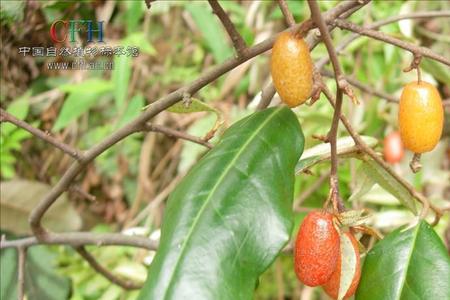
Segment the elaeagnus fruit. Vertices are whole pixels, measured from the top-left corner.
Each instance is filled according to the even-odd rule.
[[[329,280],[337,265],[338,258],[340,253],[340,241],[339,234],[335,228],[333,222],[333,215],[329,213],[320,211],[316,211],[308,214],[302,223],[298,232],[294,249],[294,264],[296,275],[300,281],[309,286],[318,286],[324,284]]]
[[[441,136],[443,128],[444,116],[442,101],[438,91],[432,84],[423,81],[418,82],[412,82],[406,85],[403,90],[400,98],[398,119],[401,137],[404,147],[418,154],[430,151],[436,146]]]
[[[295,107],[305,102],[311,95],[313,83],[313,65],[308,46],[304,39],[290,32],[283,32],[278,37],[273,46],[271,61],[271,73],[274,86],[282,101],[290,107]]]

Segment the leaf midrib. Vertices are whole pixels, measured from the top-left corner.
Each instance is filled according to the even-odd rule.
[[[282,110],[282,108],[274,110],[274,112],[266,118],[266,119],[254,133],[250,136],[248,140],[236,154],[235,156],[224,170],[216,183],[211,190],[205,201],[194,220],[185,240],[184,240],[178,257],[176,263],[175,261],[175,266],[168,284],[168,287],[170,287],[175,276],[178,270],[178,266],[180,262],[184,252],[196,226],[206,207],[209,203],[217,189],[240,156],[248,146],[258,134],[274,116]],[[168,288],[164,293],[163,299],[166,299]]]
[[[396,300],[400,300],[403,293],[404,288],[406,280],[407,275],[409,270],[409,267],[412,255],[414,251],[415,244],[417,239],[419,228],[420,230],[421,224],[419,220],[419,223],[418,223],[415,231],[414,232],[413,241],[412,239],[411,249],[408,255],[406,268],[404,274],[402,279],[401,277],[401,288],[399,293],[397,294],[396,299]]]

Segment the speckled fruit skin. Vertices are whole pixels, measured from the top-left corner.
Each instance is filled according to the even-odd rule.
[[[274,85],[282,101],[290,107],[295,107],[305,102],[311,95],[313,83],[313,65],[308,46],[303,38],[296,37],[291,32],[283,32],[278,37],[273,47],[271,61],[271,74]]]
[[[385,138],[383,142],[383,151],[385,160],[389,163],[394,164],[400,162],[404,155],[404,149],[400,134],[399,132],[393,132],[388,135]]]
[[[355,237],[351,233],[347,232],[345,234],[349,237],[351,241],[355,251],[356,257],[356,271],[349,289],[346,294],[344,298],[345,299],[349,298],[355,293],[359,283],[361,275],[360,261],[360,257],[358,243]],[[339,256],[336,268],[332,275],[330,279],[327,283],[322,286],[325,291],[331,298],[336,299],[338,298],[340,280],[341,264],[341,257]]]
[[[318,286],[327,283],[336,267],[340,251],[340,242],[339,235],[333,224],[333,215],[326,212],[318,211],[309,213],[305,218],[301,226],[297,235],[294,251],[294,264],[296,275],[300,281],[309,286]]]
[[[401,95],[399,106],[399,121],[400,132],[404,147],[416,153],[422,153],[430,151],[436,146],[442,134],[444,115],[441,97],[435,87],[429,83],[422,81],[420,83],[414,82],[407,84],[404,88]]]

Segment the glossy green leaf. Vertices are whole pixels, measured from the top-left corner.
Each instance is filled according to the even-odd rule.
[[[28,249],[25,267],[25,294],[27,298],[31,300],[35,299],[60,300],[69,299],[70,291],[70,283],[67,277],[63,277],[55,271],[55,256],[43,246],[36,246]],[[15,249],[2,249],[0,252],[0,300],[17,299],[17,253]]]
[[[220,142],[192,168],[188,175],[183,179],[169,198],[162,225],[160,246],[149,270],[148,279],[138,299],[251,299],[258,276],[271,264],[288,240],[293,225],[292,204],[294,185],[294,168],[303,149],[304,138],[296,116],[286,107],[268,109],[251,115],[232,125],[224,134]]]
[[[363,158],[362,167],[366,174],[370,177],[384,189],[390,193],[398,199],[404,206],[410,210],[415,214],[417,213],[416,205],[415,204],[415,199],[411,195],[408,190],[404,187],[390,174],[384,169],[375,161],[368,157],[364,156]]]
[[[408,300],[415,299],[419,300],[450,299],[450,258],[444,245],[432,228],[422,220],[418,225],[405,231],[398,229],[387,236],[381,241],[367,254],[362,272],[361,280],[356,295],[356,300]]]

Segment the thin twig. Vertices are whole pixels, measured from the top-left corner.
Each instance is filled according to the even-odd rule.
[[[32,230],[37,239],[44,242],[49,238],[49,233],[42,226],[41,221],[44,214],[56,200],[70,185],[86,166],[90,162],[103,152],[128,136],[140,130],[144,124],[162,111],[183,99],[186,94],[192,95],[208,84],[212,82],[222,75],[246,61],[272,48],[276,35],[250,48],[249,47],[242,58],[231,58],[201,75],[199,78],[151,104],[149,108],[132,121],[110,135],[87,151],[82,162],[74,162],[68,169],[59,181],[45,197],[38,204],[31,213],[29,221]],[[348,1],[338,5],[324,14],[324,18],[328,22],[349,11],[355,11],[365,4],[358,1]],[[311,49],[317,44],[318,38],[311,35],[306,41]],[[299,29],[302,25],[294,26],[293,30]]]
[[[18,255],[18,300],[23,300],[25,295],[25,270],[27,247],[19,247],[18,249],[17,247]]]
[[[295,25],[295,20],[293,16],[293,15],[289,9],[287,2],[284,0],[278,0],[278,4],[280,8],[289,27],[291,27]]]
[[[319,6],[315,0],[307,0],[311,11],[311,16],[320,31],[322,39],[326,47],[333,66],[337,87],[336,104],[331,127],[328,136],[328,140],[330,144],[331,154],[330,189],[331,187],[331,199],[335,208],[340,212],[344,210],[344,205],[339,193],[339,181],[337,173],[338,168],[337,145],[337,133],[339,122],[339,117],[341,112],[344,84],[347,84],[343,77],[343,73],[337,58],[328,28],[322,17]]]
[[[366,85],[355,79],[347,76],[345,76],[345,78],[349,84],[369,94],[371,94],[384,99],[388,101],[388,102],[397,103],[399,102],[397,98],[391,95],[384,92],[371,87],[371,86]],[[334,78],[334,74],[330,71],[326,70],[322,70],[321,73],[323,75],[330,78]]]
[[[450,11],[431,11],[427,12],[419,12],[402,15],[390,17],[384,20],[378,21],[373,23],[366,26],[366,28],[371,29],[377,29],[382,26],[406,19],[427,18],[450,17]],[[359,34],[352,34],[337,46],[335,49],[338,54],[342,52],[349,44],[360,36]],[[320,70],[323,66],[329,62],[329,57],[325,56],[315,64]]]
[[[159,245],[146,237],[138,236],[132,236],[116,233],[101,233],[79,232],[68,233],[48,233],[45,239],[40,241],[35,237],[30,237],[13,240],[0,240],[0,249],[9,248],[13,248],[26,247],[38,245],[65,245],[74,246],[74,247],[87,245],[108,246],[126,246],[142,248],[150,250],[156,250]]]
[[[256,110],[262,110],[268,107],[276,92],[275,88],[272,82],[271,82],[262,90],[260,102],[258,104]]]
[[[149,123],[147,123],[143,126],[142,130],[162,133],[170,137],[173,137],[189,141],[206,147],[210,149],[214,146],[210,143],[205,141],[201,138],[191,135],[187,133],[172,129],[171,128],[160,125],[153,124]]]
[[[115,284],[127,290],[138,289],[142,288],[143,285],[134,282],[130,280],[123,279],[113,274],[107,269],[98,263],[96,259],[88,252],[87,253],[86,249],[82,246],[75,248],[78,253],[84,258],[95,271],[102,275],[110,281]]]
[[[85,191],[81,188],[78,186],[71,186],[70,188],[69,186],[69,191],[71,191],[77,194],[81,197],[86,199],[92,202],[96,201],[96,196],[89,193]]]
[[[82,156],[81,152],[64,143],[60,141],[48,134],[42,131],[15,117],[4,110],[0,108],[0,120],[3,122],[8,122],[17,126],[29,132],[35,136],[49,143],[55,147],[61,150],[65,153],[71,156],[77,160],[81,160]]]
[[[246,43],[233,24],[227,14],[223,9],[217,0],[208,0],[209,3],[214,12],[219,18],[226,30],[231,39],[239,57],[242,57],[247,49]]]
[[[366,27],[363,27],[342,19],[330,20],[329,24],[332,24],[344,29],[382,41],[399,47],[409,51],[414,54],[419,54],[425,57],[427,57],[444,64],[450,67],[450,62],[447,58],[440,55],[427,48],[415,45],[411,43],[407,42],[401,40],[388,35],[379,31],[373,30]]]

